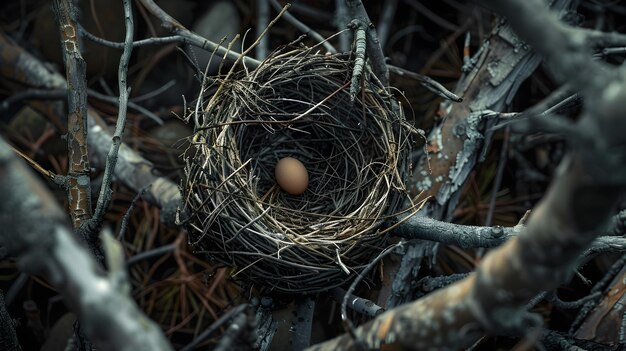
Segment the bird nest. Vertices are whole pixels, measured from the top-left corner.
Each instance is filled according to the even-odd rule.
[[[321,55],[304,48],[278,51],[252,71],[244,71],[212,79],[213,94],[207,104],[202,101],[206,88],[190,118],[195,121],[195,131],[185,155],[184,204],[190,243],[197,252],[207,253],[210,258],[235,268],[234,277],[285,292],[311,293],[326,290],[340,285],[360,271],[384,249],[387,234],[382,224],[391,217],[414,206],[406,191],[403,181],[409,170],[409,158],[414,130],[405,120],[401,107],[366,67],[360,93],[351,101],[350,88],[353,62],[348,54]],[[291,195],[276,185],[274,172],[277,161],[285,157],[292,157],[301,161],[308,170],[309,182],[307,190],[302,195]]]

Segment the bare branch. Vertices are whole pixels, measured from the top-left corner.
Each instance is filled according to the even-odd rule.
[[[256,67],[261,63],[259,61],[247,56],[239,54],[204,38],[186,28],[179,22],[164,11],[152,0],[140,0],[140,3],[154,16],[160,20],[163,27],[176,35],[184,38],[184,43],[193,45],[210,52],[215,52],[216,55],[223,56],[227,59],[233,61],[241,60],[246,65],[249,67]]]
[[[205,341],[215,332],[227,322],[232,319],[240,315],[248,313],[249,305],[243,304],[238,306],[231,309],[215,321],[214,321],[212,325],[207,328],[190,343],[181,349],[181,351],[189,351],[197,349],[197,346]]]
[[[453,245],[462,248],[491,248],[499,246],[517,236],[524,229],[522,224],[512,227],[490,226],[478,226],[464,225],[445,222],[422,216],[413,216],[393,230],[394,235],[407,239],[413,240],[418,239],[438,242],[447,245]],[[599,232],[605,236],[600,236],[594,240],[589,248],[583,255],[585,257],[596,253],[626,251],[626,239],[618,235],[623,224],[624,215],[621,213],[613,217],[611,226],[606,230]]]
[[[171,350],[170,346],[158,326],[143,315],[129,295],[121,292],[117,289],[118,285],[109,275],[104,275],[95,260],[73,238],[73,234],[67,223],[66,215],[58,206],[50,193],[12,152],[4,141],[0,140],[0,192],[5,194],[0,202],[0,244],[12,255],[18,256],[19,267],[31,275],[44,275],[49,283],[61,292],[69,309],[76,313],[83,329],[89,338],[103,349],[120,350]]]
[[[119,105],[115,131],[113,135],[111,146],[107,154],[103,179],[94,215],[88,222],[89,227],[88,232],[92,235],[98,232],[105,214],[112,199],[113,191],[112,193],[111,185],[121,143],[121,139],[124,131],[127,113],[127,108],[129,96],[129,88],[127,88],[127,76],[128,66],[133,48],[134,24],[130,0],[123,0],[126,32],[125,39],[125,46],[120,60],[118,72],[119,96]]]
[[[79,229],[91,216],[90,170],[87,143],[87,100],[86,77],[86,65],[80,51],[77,33],[76,8],[71,0],[54,0],[54,7],[62,41],[61,45],[65,64],[67,80],[73,88],[68,93],[68,160],[69,164],[67,186],[69,209],[74,228]]]
[[[626,106],[622,103],[626,98],[626,69],[610,68],[590,60],[589,49],[579,33],[560,22],[554,14],[545,10],[543,0],[484,1],[509,18],[513,27],[523,39],[535,47],[568,82],[581,91],[587,102],[578,128],[598,142],[591,144],[580,145],[565,157],[545,197],[535,209],[519,236],[487,254],[476,271],[467,278],[409,304],[391,310],[356,330],[356,341],[346,335],[311,348],[315,350],[334,349],[355,349],[360,342],[374,349],[388,343],[400,348],[419,349],[464,348],[485,334],[512,331],[520,331],[540,326],[540,318],[527,314],[525,304],[542,291],[551,291],[568,278],[580,254],[587,249],[609,220],[617,203],[626,190],[626,166],[623,161],[626,141],[622,131],[626,128]]]
[[[347,298],[348,302],[347,307],[355,311],[363,314],[369,317],[375,317],[383,313],[385,309],[371,301],[351,294]],[[347,293],[348,292],[338,287],[332,290],[333,296],[336,302],[343,303]]]
[[[161,45],[171,43],[184,43],[186,38],[176,35],[173,36],[149,38],[137,41],[133,41],[132,46],[134,48],[150,45]],[[125,48],[125,42],[115,42],[104,39],[97,36],[89,32],[83,27],[79,25],[79,29],[82,35],[86,38],[98,44],[112,48],[123,49]]]
[[[367,27],[366,23],[355,19],[350,22],[349,26],[354,32],[354,46],[355,56],[350,88],[350,95],[351,101],[355,100],[356,96],[360,90],[362,85],[362,78],[365,66],[366,50],[367,45],[366,43]]]
[[[389,72],[385,60],[384,54],[379,41],[376,30],[369,17],[365,9],[361,0],[345,0],[348,6],[349,17],[357,23],[357,28],[361,28],[364,26],[366,30],[366,36],[367,54],[374,73],[385,87],[389,85]]]
[[[420,84],[432,92],[443,98],[456,102],[462,102],[463,99],[447,89],[442,84],[427,76],[412,72],[392,65],[387,65],[390,73],[403,77],[405,76],[409,78],[414,79],[420,82]]]
[[[322,44],[327,51],[331,53],[336,53],[337,51],[325,38],[305,24],[299,20],[294,16],[288,12],[283,13],[283,18],[316,41]],[[275,10],[280,12],[282,8],[277,0],[268,0],[274,9]]]
[[[130,188],[137,192],[149,185],[152,184],[146,193],[145,199],[161,208],[161,218],[166,224],[175,225],[175,212],[181,197],[178,185],[166,178],[160,176],[152,163],[140,155],[126,144],[122,143],[118,155],[118,159],[115,169],[115,175],[118,180]],[[23,86],[38,89],[50,89],[67,91],[67,83],[61,75],[49,69],[39,60],[19,46],[9,40],[4,34],[0,33],[0,51],[6,64],[0,66],[0,73],[6,82],[10,81],[19,82],[22,86],[13,88],[19,91]],[[106,156],[111,147],[112,141],[112,134],[103,119],[93,109],[88,109],[87,114],[88,131],[87,138],[90,164],[94,167],[101,169],[105,167]],[[29,101],[35,109],[40,110],[45,116],[58,125],[63,118],[64,110],[63,105],[59,103],[43,109],[34,102]]]
[[[12,95],[1,103],[0,104],[0,111],[8,109],[13,104],[27,100],[58,100],[65,99],[68,95],[67,89],[56,89],[50,90],[34,89],[30,89]],[[129,101],[128,106],[133,109],[151,119],[160,125],[164,124],[163,123],[162,119],[150,111],[134,102]],[[118,99],[112,96],[106,95],[92,89],[87,88],[88,97],[93,97],[97,99],[113,103],[118,107]],[[159,93],[158,89],[155,93]],[[139,99],[135,99],[136,102]]]

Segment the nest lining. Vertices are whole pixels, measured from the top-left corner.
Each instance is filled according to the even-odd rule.
[[[185,153],[184,208],[190,215],[188,222],[190,242],[197,251],[206,252],[212,258],[236,268],[235,276],[286,292],[317,292],[340,285],[361,269],[384,248],[385,235],[379,230],[383,220],[400,211],[408,198],[403,180],[409,168],[409,155],[414,130],[405,120],[400,107],[371,74],[366,73],[361,92],[354,102],[350,101],[349,87],[352,63],[347,55],[314,55],[309,48],[274,54],[254,71],[214,80],[218,90],[202,111],[194,111],[195,131],[190,147]],[[309,186],[303,195],[290,195],[275,184],[274,167],[282,157],[294,157],[301,161],[309,172]]]

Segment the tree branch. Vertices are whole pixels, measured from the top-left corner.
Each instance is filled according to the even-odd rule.
[[[435,126],[428,137],[429,156],[420,159],[410,185],[414,194],[424,191],[434,197],[429,206],[429,215],[438,218],[446,218],[450,209],[454,209],[456,200],[470,172],[478,162],[487,146],[491,135],[486,130],[497,122],[497,115],[491,115],[495,118],[484,119],[479,111],[503,111],[510,102],[520,85],[540,63],[539,57],[530,50],[526,44],[517,38],[508,25],[499,23],[491,33],[490,38],[474,57],[476,63],[472,70],[463,76],[459,82],[455,93],[460,96],[473,96],[460,103],[451,104],[445,102],[441,110],[447,112],[441,125]],[[490,63],[496,61],[503,68],[497,72],[490,70]]]
[[[91,216],[90,170],[87,143],[87,100],[86,77],[86,64],[81,54],[77,34],[76,10],[71,0],[54,0],[54,7],[62,41],[61,45],[65,64],[67,80],[72,89],[68,91],[68,163],[67,187],[69,210],[74,228],[79,229]]]
[[[305,24],[299,20],[294,16],[288,12],[285,12],[283,15],[284,19],[288,21],[298,29],[309,36],[314,40],[322,44],[327,51],[331,53],[336,53],[337,51],[328,41],[328,40]],[[276,11],[281,12],[282,7],[277,0],[268,0],[274,9]]]
[[[0,202],[0,244],[12,255],[18,256],[18,266],[29,274],[45,276],[50,284],[61,292],[69,309],[76,313],[83,329],[89,338],[101,348],[115,350],[171,350],[170,346],[158,326],[143,315],[129,294],[118,290],[119,283],[114,276],[103,274],[99,266],[94,260],[73,238],[73,234],[67,223],[66,214],[59,208],[51,194],[32,174],[30,170],[13,154],[7,144],[0,138],[0,192],[5,194]]]
[[[112,138],[112,143],[107,155],[102,183],[94,215],[89,221],[87,230],[89,235],[95,235],[99,232],[105,212],[108,210],[113,194],[111,187],[112,180],[121,144],[122,135],[124,131],[127,113],[127,108],[130,88],[127,88],[127,76],[128,66],[133,48],[134,24],[130,0],[123,0],[126,32],[124,49],[120,59],[118,72],[119,96],[118,113],[115,131]]]
[[[389,85],[389,71],[385,61],[385,57],[378,38],[376,30],[365,9],[361,0],[345,0],[348,6],[347,5],[348,12],[352,22],[356,22],[356,27],[366,31],[366,40],[367,54],[374,73],[385,87]]]
[[[181,195],[177,184],[166,178],[160,176],[152,163],[144,158],[126,144],[121,142],[115,169],[115,176],[122,183],[137,192],[151,184],[144,199],[161,208],[161,220],[168,225],[174,225],[176,209],[181,199]],[[58,89],[67,90],[67,83],[61,75],[49,69],[39,60],[22,48],[11,42],[4,34],[0,32],[0,53],[4,64],[0,65],[0,74],[4,79],[0,80],[7,88],[18,92],[25,88],[46,89]],[[92,166],[101,169],[105,167],[106,157],[111,147],[112,141],[112,134],[103,119],[93,109],[88,109],[87,114],[88,131],[87,140],[90,162]],[[65,119],[63,105],[59,103],[43,106],[34,101],[27,102],[56,124]],[[17,84],[8,84],[15,81]]]
[[[184,43],[193,45],[210,52],[214,52],[219,56],[223,56],[227,59],[233,61],[238,60],[240,56],[243,56],[241,60],[243,64],[253,68],[259,66],[261,62],[250,57],[233,52],[218,44],[208,40],[189,30],[163,10],[152,0],[139,0],[140,3],[154,16],[160,20],[163,27],[176,35],[184,39]]]
[[[523,223],[513,227],[465,225],[445,222],[422,216],[413,216],[394,229],[393,235],[410,240],[414,239],[433,241],[466,249],[473,248],[489,248],[496,247],[516,237],[523,230]],[[620,213],[613,218],[607,230],[601,231],[602,236],[595,239],[590,249],[597,252],[616,251],[626,250],[626,238],[621,237],[618,233],[623,224],[624,215]]]
[[[410,349],[432,349],[464,348],[486,334],[507,331],[517,331],[539,326],[541,320],[526,313],[525,304],[540,292],[553,290],[571,275],[571,271],[580,254],[586,250],[608,222],[613,211],[626,188],[626,166],[623,161],[626,142],[623,131],[626,127],[626,106],[622,103],[626,98],[626,69],[606,67],[590,60],[589,49],[573,29],[561,23],[553,13],[546,11],[542,0],[512,0],[508,1],[484,0],[511,20],[511,24],[518,34],[548,60],[576,89],[580,89],[587,103],[577,129],[582,133],[586,133],[597,142],[579,145],[564,158],[546,195],[532,213],[526,227],[522,229],[519,236],[487,254],[476,271],[467,278],[416,301],[389,311],[356,330],[357,342],[346,335],[311,348],[315,350],[336,349],[355,349],[358,342],[377,349],[382,343]]]

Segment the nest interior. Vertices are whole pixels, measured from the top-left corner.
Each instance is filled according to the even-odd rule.
[[[195,131],[185,155],[185,178],[182,183],[190,242],[196,251],[207,253],[210,258],[234,267],[236,277],[281,291],[307,293],[326,290],[342,284],[384,249],[386,237],[380,224],[406,206],[408,198],[403,181],[409,170],[409,156],[414,130],[405,120],[400,106],[369,71],[365,72],[361,91],[353,102],[349,94],[353,63],[348,55],[319,55],[305,48],[278,51],[256,69],[213,79],[208,88],[217,89],[206,104],[201,98],[189,117],[195,121]],[[304,164],[309,174],[309,186],[303,195],[289,195],[275,184],[274,167],[282,157],[294,157]]]

